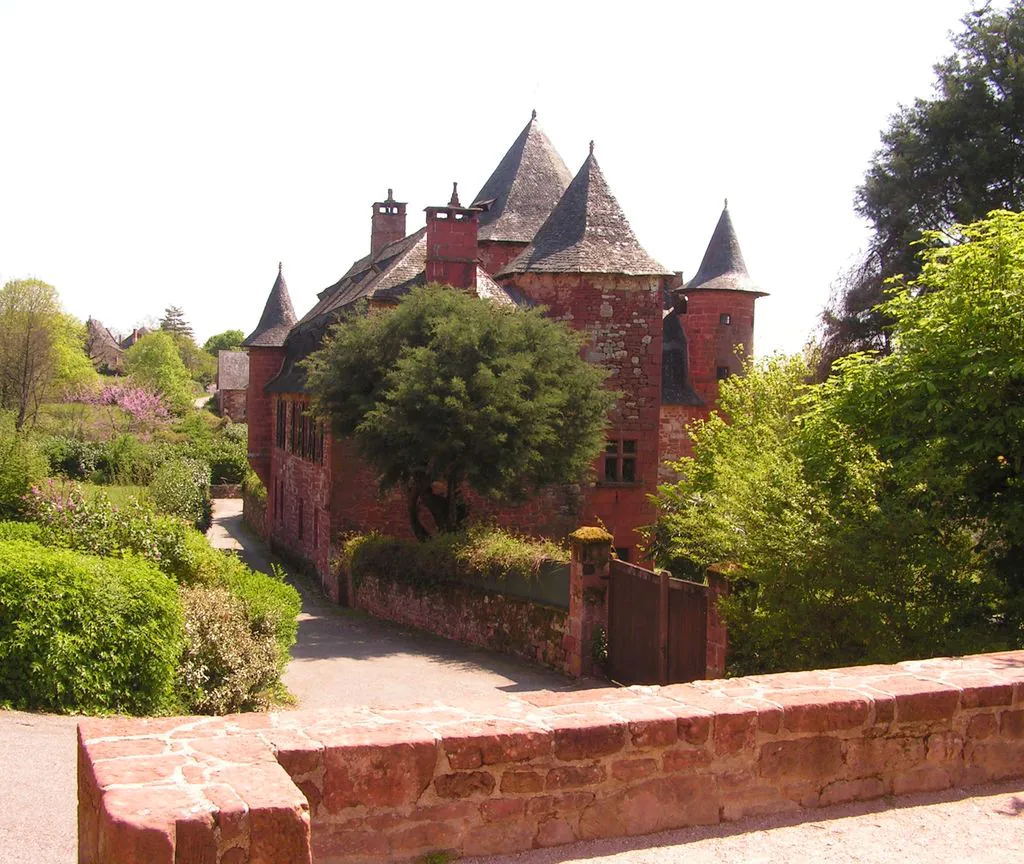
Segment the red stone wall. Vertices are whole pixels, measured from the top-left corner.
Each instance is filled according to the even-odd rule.
[[[652,523],[656,514],[647,497],[656,491],[660,459],[659,422],[662,346],[662,293],[660,277],[635,277],[598,274],[545,274],[529,273],[516,275],[508,280],[534,302],[548,306],[549,316],[585,333],[588,343],[583,354],[588,361],[604,366],[610,373],[606,386],[624,394],[610,414],[609,438],[624,438],[638,441],[637,482],[630,484],[599,484],[586,490],[582,518],[587,524],[600,520],[614,536],[614,546],[633,550],[643,540],[636,529]],[[603,458],[594,465],[598,479],[603,478]]]
[[[686,430],[687,425],[698,419],[706,419],[712,408],[705,406],[673,405],[661,405],[659,431],[661,463],[659,466],[658,479],[660,483],[671,482],[677,474],[666,464],[681,458],[692,456],[692,442]]]
[[[433,853],[495,855],[595,838],[630,836],[779,812],[814,818],[815,807],[958,787],[1024,775],[1024,651],[644,688],[534,693],[472,709],[439,706],[243,715],[222,718],[86,719],[79,726],[79,861],[160,864],[288,864],[411,861]]]
[[[330,436],[325,436],[323,463],[311,461],[289,451],[291,415],[294,411],[301,410],[305,403],[288,394],[283,398],[286,414],[286,449],[272,446],[271,475],[268,483],[267,516],[268,533],[270,541],[283,547],[291,554],[311,564],[319,574],[329,573],[331,531],[329,507],[331,492],[331,473],[329,459],[331,448]],[[276,430],[276,414],[278,402],[276,397],[272,406],[272,428]]]
[[[727,576],[710,567],[706,574],[708,582],[708,611],[706,629],[706,670],[705,675],[708,680],[725,677],[727,645],[727,627],[718,607],[718,600],[729,595],[729,582]]]
[[[687,293],[687,312],[679,317],[688,340],[691,379],[695,390],[713,408],[718,398],[717,367],[724,366],[733,374],[741,374],[743,359],[753,354],[754,307],[756,295],[746,292],[711,290],[698,290]],[[721,323],[722,313],[732,316],[730,325]],[[734,348],[738,344],[743,345],[743,355],[737,355]]]
[[[525,249],[527,244],[489,241],[481,241],[478,246],[478,259],[483,269],[492,276],[499,272]]]
[[[269,490],[270,484],[271,453],[274,440],[274,403],[276,397],[263,391],[265,386],[279,371],[284,358],[284,348],[249,348],[249,384],[247,392],[248,440],[248,457],[253,470]]]
[[[566,629],[566,611],[527,600],[449,583],[436,586],[413,586],[366,575],[350,595],[351,605],[363,609],[376,617],[416,627],[445,638],[483,647],[561,670],[566,669],[566,651],[563,643]]]
[[[229,418],[234,422],[243,423],[247,421],[247,390],[219,390],[217,394],[217,401],[218,411],[221,416]]]

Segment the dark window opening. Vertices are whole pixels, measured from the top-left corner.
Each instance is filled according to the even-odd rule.
[[[723,380],[729,377],[730,371],[727,366],[718,366],[716,370],[716,376],[718,380]]]
[[[633,483],[637,482],[636,462],[637,458],[637,439],[616,439],[607,441],[604,458],[604,483]]]
[[[318,545],[319,523],[319,515],[318,511],[314,506],[313,523],[313,548],[316,549]]]
[[[277,402],[276,431],[276,446],[280,449],[284,449],[286,438],[286,410],[284,400],[279,398]]]
[[[615,554],[618,559],[625,562],[629,562],[630,560],[631,551],[630,547],[615,547]]]
[[[298,505],[298,537],[301,541],[304,535],[304,520],[303,516],[304,506],[304,501],[300,498]]]
[[[731,315],[728,313],[720,313],[720,324],[725,325],[731,325]]]

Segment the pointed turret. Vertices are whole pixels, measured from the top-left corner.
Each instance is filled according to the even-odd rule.
[[[486,241],[529,243],[552,211],[571,181],[571,174],[548,138],[538,126],[535,110],[530,120],[478,194],[471,206],[485,208],[479,219],[479,240]]]
[[[767,296],[757,288],[749,275],[728,209],[727,200],[696,275],[685,287],[685,291],[700,290],[725,290],[751,292],[761,296]]]
[[[650,257],[639,243],[617,201],[609,188],[594,154],[591,142],[591,152],[554,210],[526,249],[502,271],[506,274],[531,272],[572,273],[610,273],[628,275],[667,275],[671,272]]]
[[[256,328],[243,343],[243,347],[278,347],[283,345],[290,330],[297,321],[281,266],[279,262],[279,272],[267,300],[260,320]]]

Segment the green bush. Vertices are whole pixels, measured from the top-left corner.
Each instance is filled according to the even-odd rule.
[[[182,649],[182,613],[174,584],[149,563],[135,556],[120,560],[89,555],[65,549],[51,549],[29,541],[5,541],[0,547],[0,701],[19,708],[54,711],[112,712],[134,714],[160,713],[175,710],[174,672]]]
[[[97,465],[107,483],[126,485],[147,485],[152,482],[157,467],[165,455],[154,445],[145,444],[134,435],[124,434],[105,443]]]
[[[16,540],[22,540],[38,542],[40,534],[40,526],[33,522],[0,521],[0,542]]]
[[[266,488],[256,473],[250,469],[245,475],[241,483],[243,495],[251,498],[258,502],[265,503],[268,497]]]
[[[13,414],[6,412],[0,412],[0,519],[8,518],[19,514],[24,510],[24,497],[34,485],[47,476],[47,461],[34,442],[23,433],[16,430]]]
[[[249,470],[247,450],[247,442],[241,442],[222,437],[215,441],[209,449],[207,456],[211,470],[211,482],[218,484],[227,483],[232,484],[241,483]]]
[[[40,447],[48,461],[50,474],[78,480],[87,479],[95,473],[103,457],[103,444],[65,435],[51,435],[40,440]]]
[[[207,464],[193,459],[176,459],[164,463],[156,470],[151,486],[151,492],[154,503],[163,512],[180,517],[194,525],[199,530],[204,532],[208,529],[212,519],[212,504],[209,490],[210,470]]]
[[[388,579],[419,585],[432,585],[444,582],[507,577],[514,574],[527,579],[536,578],[547,561],[567,562],[567,551],[550,540],[524,537],[495,528],[476,526],[462,532],[437,535],[424,542],[392,538],[374,532],[350,537],[342,544],[341,563],[349,569],[358,585],[363,574],[371,572]]]
[[[190,713],[220,714],[263,709],[269,706],[273,685],[277,682],[280,670],[274,630],[269,619],[250,616],[244,602],[226,588],[201,586],[182,590],[185,619],[185,643],[178,671],[177,689],[181,702]]]

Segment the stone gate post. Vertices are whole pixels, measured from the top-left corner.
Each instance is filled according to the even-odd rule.
[[[599,640],[602,634],[607,638],[608,616],[608,597],[612,535],[599,527],[581,527],[570,535],[570,583],[567,631],[564,642],[567,656],[567,671],[574,676],[592,675],[600,671],[595,658],[595,640]]]

